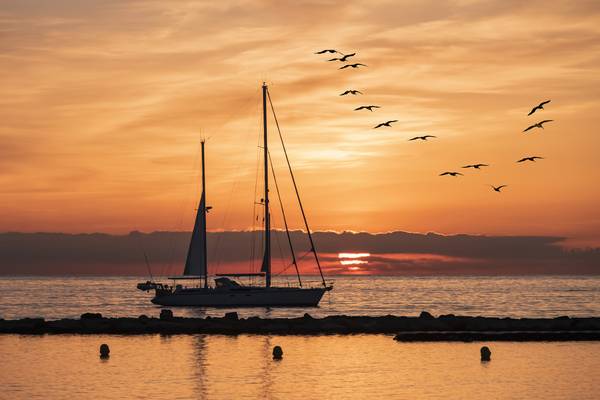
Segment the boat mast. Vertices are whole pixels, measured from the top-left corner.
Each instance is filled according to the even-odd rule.
[[[204,138],[201,142],[201,151],[202,173],[202,195],[204,198],[204,202],[202,212],[202,222],[203,230],[202,234],[203,250],[204,256],[202,259],[203,264],[202,269],[204,276],[204,288],[208,288],[208,278],[207,255],[207,249],[206,226],[206,215],[207,211],[206,202],[205,175],[205,142]]]
[[[266,275],[266,279],[265,283],[267,288],[271,286],[271,254],[270,231],[269,193],[268,186],[268,177],[269,173],[268,164],[267,116],[267,86],[264,81],[262,86],[263,106],[263,131],[264,141],[263,145],[264,155],[264,196],[265,240],[264,266]]]

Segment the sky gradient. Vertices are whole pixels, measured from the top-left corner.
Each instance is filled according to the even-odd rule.
[[[213,207],[208,220],[209,230],[240,230],[252,228],[260,114],[260,83],[268,82],[312,227],[318,230],[385,232],[393,230],[501,235],[544,235],[566,237],[571,246],[600,246],[600,138],[598,132],[600,97],[600,3],[591,1],[449,1],[293,2],[229,1],[225,3],[140,0],[73,1],[57,0],[50,2],[22,0],[3,2],[0,10],[0,84],[3,89],[0,110],[0,231],[94,232],[125,233],[134,230],[190,231],[199,194],[199,139],[207,136],[208,201]],[[359,53],[355,59],[369,68],[338,70],[339,65],[313,53],[324,47]],[[285,181],[281,155],[273,139],[273,155],[285,202],[293,202],[289,182]],[[476,162],[492,164],[488,170],[466,172],[464,177],[439,177],[438,173]],[[541,119],[555,119],[544,129],[525,134],[520,131]],[[545,110],[526,117],[532,106],[545,99],[553,99]],[[519,158],[533,154],[547,158],[534,164],[515,164]],[[409,137],[428,133],[439,137],[429,142],[408,142]],[[373,113],[352,111],[363,103],[383,106]],[[392,128],[373,130],[374,125],[391,118],[400,120]],[[360,89],[364,96],[338,97],[345,89]],[[299,213],[290,211],[291,227],[301,228]],[[494,193],[488,185],[509,185],[502,193]],[[281,218],[273,210],[275,226],[281,226]]]

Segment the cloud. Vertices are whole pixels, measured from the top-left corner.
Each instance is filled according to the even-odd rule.
[[[595,128],[598,124],[600,12],[598,2],[439,1],[299,2],[247,1],[169,3],[153,0],[122,1],[25,0],[4,4],[0,13],[0,82],[6,94],[0,101],[0,184],[0,229],[20,231],[106,231],[119,234],[133,229],[156,230],[187,229],[174,221],[197,192],[197,153],[200,130],[208,137],[209,199],[215,207],[210,223],[212,229],[247,229],[252,216],[257,136],[260,131],[260,83],[268,81],[310,218],[318,229],[385,231],[401,227],[405,230],[553,236],[567,236],[577,243],[600,244],[599,189],[589,183],[600,179]],[[526,137],[519,133],[529,122],[525,112],[542,97],[554,100],[544,113],[557,121],[552,128]],[[353,52],[370,67],[357,71],[343,71],[313,53],[324,46]],[[494,168],[453,181],[439,179],[438,172],[473,162],[487,162]],[[545,164],[518,169],[513,162],[529,152],[547,156]],[[383,106],[375,113],[355,113],[352,108],[365,102]],[[406,141],[410,137],[427,132],[440,138],[427,144]],[[373,131],[372,126],[386,118],[400,120],[393,129]],[[339,98],[338,93],[351,87],[365,91],[361,98]],[[510,185],[500,197],[488,190],[491,183]],[[273,143],[275,168],[284,167]],[[302,226],[297,217],[292,226]]]
[[[560,237],[518,237],[423,234],[396,232],[377,234],[342,232],[315,232],[314,238],[325,272],[330,274],[353,273],[388,275],[477,275],[536,274],[600,274],[600,249],[580,250],[564,250]],[[127,235],[39,233],[0,233],[0,251],[3,255],[0,270],[1,275],[26,274],[55,275],[64,274],[82,275],[97,274],[142,275],[148,272],[144,263],[144,252],[148,255],[154,274],[180,274],[189,241],[189,232],[161,232],[147,233],[133,232]],[[257,272],[260,266],[262,242],[260,232],[229,232],[209,232],[208,246],[211,272]],[[275,231],[272,244],[274,260],[273,264],[275,273],[294,273],[286,237],[282,231]],[[291,235],[301,272],[311,274],[318,274],[306,235],[295,230]],[[371,255],[360,260],[368,261],[355,270],[341,264],[337,256],[339,252],[367,253]]]

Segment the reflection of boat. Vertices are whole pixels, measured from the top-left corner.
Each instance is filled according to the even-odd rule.
[[[214,287],[208,286],[206,226],[206,215],[210,207],[206,207],[205,188],[204,143],[202,141],[202,193],[188,251],[183,276],[171,277],[174,285],[169,285],[151,281],[137,285],[140,290],[155,290],[155,296],[151,301],[156,304],[170,306],[203,306],[216,307],[249,306],[317,306],[324,293],[332,289],[332,285],[327,285],[324,279],[318,257],[306,219],[284,145],[281,141],[290,173],[314,256],[321,277],[322,285],[318,287],[303,288],[284,213],[284,222],[292,256],[292,262],[296,268],[299,287],[279,287],[271,285],[271,239],[269,191],[269,168],[270,154],[268,149],[267,110],[267,97],[270,101],[267,87],[264,83],[262,87],[263,103],[263,143],[264,173],[264,196],[260,203],[264,208],[264,248],[261,273],[217,275]],[[264,286],[252,285],[248,286],[242,285],[231,278],[240,276],[259,276],[265,279]],[[186,287],[178,283],[183,280],[196,281],[196,287]],[[273,176],[278,195],[277,182]]]

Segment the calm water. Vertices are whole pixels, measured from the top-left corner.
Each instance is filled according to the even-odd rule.
[[[336,314],[359,315],[418,315],[423,309],[435,314],[453,313],[459,315],[550,317],[565,315],[574,316],[600,316],[600,277],[469,277],[465,278],[413,277],[334,277],[334,290],[324,296],[319,307],[310,309],[285,308],[269,309],[260,308],[236,309],[242,316],[257,315],[275,317],[301,316],[306,311],[315,316]],[[91,278],[5,277],[0,280],[0,318],[43,317],[47,319],[77,317],[84,312],[100,312],[108,316],[136,316],[143,314],[154,316],[159,314],[161,308],[150,303],[151,294],[134,289],[136,284],[143,278],[97,277]],[[223,315],[224,309],[209,309],[177,308],[175,314],[181,316]],[[294,276],[288,282],[294,283]]]
[[[398,343],[385,335],[291,337],[238,335],[234,337],[194,335],[158,336],[36,336],[0,335],[0,379],[1,399],[323,399],[598,399],[600,387],[600,343],[491,343],[492,361],[484,364],[479,361],[480,343]],[[109,360],[99,360],[98,345],[107,342],[112,349]],[[273,345],[281,345],[285,353],[282,361],[273,361],[270,356]]]
[[[480,343],[397,343],[388,335],[321,336],[199,335],[152,335],[130,336],[106,335],[0,335],[0,399],[304,399],[597,399],[600,387],[600,342],[557,343],[491,343],[492,362],[482,364],[479,360]],[[319,307],[307,311],[316,316],[335,314],[371,315],[415,315],[424,309],[436,314],[451,313],[467,315],[552,317],[561,315],[582,316],[600,316],[600,277],[407,278],[375,277],[336,277],[334,291],[326,296]],[[149,303],[150,294],[134,289],[139,278],[14,278],[2,278],[0,289],[0,317],[7,318],[42,316],[46,318],[77,317],[83,312],[94,311],[113,316],[158,315],[160,308]],[[253,309],[237,309],[242,316],[301,316],[307,309]],[[228,310],[178,308],[175,315],[221,315]],[[98,359],[98,346],[107,342],[111,348],[110,360]],[[274,345],[283,346],[284,360],[276,362],[270,357]]]

